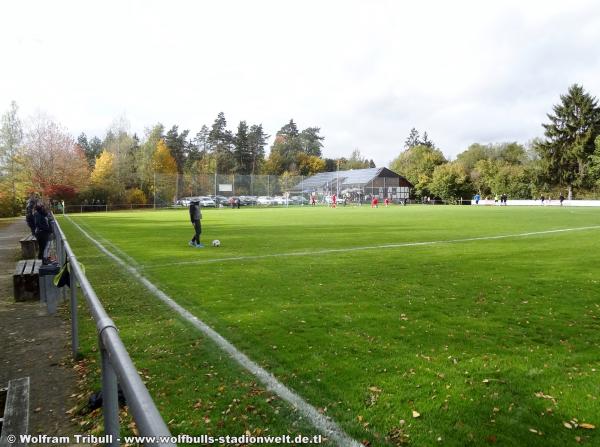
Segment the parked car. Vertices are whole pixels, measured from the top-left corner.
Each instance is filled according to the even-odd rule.
[[[181,206],[185,206],[185,207],[189,206],[191,197],[183,197],[175,202],[175,205]]]
[[[309,200],[302,196],[293,196],[288,200],[290,200],[290,204],[297,205],[305,205],[309,204]]]
[[[240,206],[243,206],[256,205],[256,198],[251,196],[241,196],[239,197],[240,201]]]
[[[215,202],[212,198],[208,197],[197,197],[199,198],[195,198],[200,202],[200,206],[205,207],[216,207],[216,203]]]
[[[277,197],[273,197],[273,204],[282,205],[286,205],[289,203],[289,199],[285,198],[287,197],[279,196],[275,196]]]
[[[229,204],[229,200],[230,198],[220,195],[216,195],[218,196],[213,196],[211,197],[215,202],[217,206],[221,205],[226,206]]]
[[[261,196],[257,198],[257,204],[260,205],[268,206],[273,204],[273,198],[268,196]]]

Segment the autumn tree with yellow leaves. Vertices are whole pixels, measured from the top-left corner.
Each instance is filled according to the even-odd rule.
[[[152,158],[152,166],[155,174],[155,178],[153,188],[156,200],[159,202],[165,202],[169,203],[176,200],[175,194],[176,190],[177,168],[177,164],[174,158],[171,154],[164,140],[162,138],[158,143]]]

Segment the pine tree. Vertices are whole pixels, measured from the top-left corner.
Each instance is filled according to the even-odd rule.
[[[424,132],[423,137],[419,142],[419,144],[432,148],[435,148],[435,144],[430,140],[429,139],[427,132]]]
[[[170,152],[177,164],[178,173],[182,173],[186,158],[187,141],[186,140],[190,130],[185,130],[180,133],[179,134],[177,125],[173,125],[171,129],[166,134],[164,140]]]
[[[265,155],[265,147],[270,136],[263,132],[262,124],[258,125],[251,125],[248,136],[248,144],[251,156],[251,163],[250,174],[254,175],[259,172],[259,166],[263,163]]]
[[[234,159],[232,149],[233,136],[230,131],[226,129],[227,123],[223,112],[220,112],[214,122],[208,135],[207,141],[211,152],[216,162],[216,169],[221,173],[229,173],[233,170],[234,164]]]
[[[298,155],[303,153],[303,144],[296,123],[291,119],[288,124],[284,125],[277,133],[269,157],[270,161],[269,166],[272,174],[279,174],[285,171],[296,172],[298,167]],[[274,160],[278,161],[279,165],[275,167]],[[278,156],[273,157],[274,153]]]
[[[417,146],[420,144],[420,137],[419,133],[416,128],[412,128],[409,134],[409,135],[405,141],[404,148],[407,149]]]
[[[237,132],[234,138],[234,147],[233,152],[235,159],[235,172],[243,175],[251,173],[251,163],[252,159],[249,144],[248,126],[246,121],[240,121]]]
[[[86,152],[86,157],[92,168],[95,164],[96,160],[102,151],[102,140],[96,136],[95,136],[90,139],[88,143],[89,149],[89,156]]]
[[[567,95],[560,95],[561,102],[553,107],[553,113],[546,114],[551,122],[543,125],[546,139],[536,145],[536,150],[544,164],[547,180],[552,184],[568,187],[570,193],[572,186],[586,187],[590,184],[589,169],[590,157],[594,151],[594,140],[600,133],[600,112],[597,99],[584,91],[582,86],[575,84],[569,88]]]
[[[201,158],[205,156],[208,152],[209,145],[208,138],[210,132],[207,126],[203,125],[200,131],[196,135],[194,139],[194,143],[198,151],[198,157]]]
[[[301,141],[302,147],[304,153],[310,156],[315,156],[320,157],[322,154],[321,150],[323,146],[322,142],[325,138],[319,135],[320,128],[316,127],[310,127],[305,129],[301,132],[299,136]]]

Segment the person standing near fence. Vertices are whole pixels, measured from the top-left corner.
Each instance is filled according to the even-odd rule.
[[[37,204],[37,198],[35,194],[31,194],[31,195],[27,202],[26,207],[26,222],[33,236],[35,236],[35,223],[34,219],[35,208]]]
[[[39,202],[36,206],[34,215],[35,229],[35,234],[38,244],[38,259],[41,259],[43,265],[49,264],[49,255],[48,257],[49,242],[52,231],[51,224],[52,216],[46,209],[45,205]]]
[[[189,245],[198,248],[202,248],[205,246],[200,243],[201,228],[201,224],[202,214],[200,208],[200,202],[196,200],[190,202],[189,209],[190,218],[191,222],[194,227],[195,233],[192,239],[189,243]]]

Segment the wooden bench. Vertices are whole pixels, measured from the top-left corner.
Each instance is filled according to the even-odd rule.
[[[29,403],[30,381],[29,377],[10,380],[5,395],[5,404],[0,409],[3,413],[0,416],[0,447],[17,446],[26,446],[28,443],[22,443],[20,439],[20,435],[28,434],[29,424]],[[16,436],[16,442],[10,442],[8,436]]]
[[[13,277],[14,295],[15,301],[20,301],[39,300],[40,296],[39,289],[39,268],[42,264],[42,260],[32,259],[18,261]]]
[[[38,246],[36,237],[33,235],[28,235],[20,240],[22,255],[22,259],[27,259],[36,258],[38,253]]]

